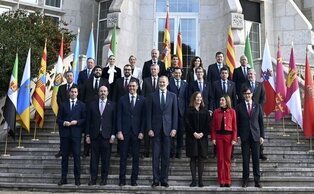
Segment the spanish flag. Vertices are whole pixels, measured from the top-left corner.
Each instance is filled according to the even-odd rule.
[[[171,50],[170,33],[170,28],[169,15],[169,11],[167,10],[166,20],[165,25],[164,33],[163,44],[162,59],[165,64],[166,69],[170,67],[171,65]]]
[[[182,34],[180,30],[180,25],[179,28],[177,38],[177,44],[176,53],[178,57],[179,61],[178,65],[182,68],[183,67],[182,52]]]

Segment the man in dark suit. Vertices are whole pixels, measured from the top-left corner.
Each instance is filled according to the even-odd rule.
[[[236,92],[238,99],[238,103],[240,103],[241,102],[243,98],[242,99],[241,88],[242,84],[248,81],[247,77],[247,73],[250,68],[248,65],[247,58],[245,55],[242,55],[240,58],[240,62],[241,66],[235,69],[233,73],[233,82],[235,83],[236,87]]]
[[[255,183],[255,187],[261,188],[260,180],[260,176],[259,157],[260,144],[263,144],[264,140],[264,134],[263,113],[262,106],[252,100],[253,93],[249,87],[244,87],[242,91],[244,98],[244,102],[237,105],[235,109],[237,114],[238,137],[240,138],[241,142],[241,147],[243,164],[242,187],[247,187],[249,178],[249,169],[250,153],[252,153],[253,171],[254,179]]]
[[[101,180],[100,185],[106,185],[107,183],[108,174],[110,163],[111,149],[111,145],[114,141],[115,137],[115,128],[116,124],[115,111],[115,104],[107,99],[108,93],[108,88],[105,86],[101,86],[99,89],[99,98],[90,103],[87,110],[86,139],[87,143],[91,144],[91,158],[90,167],[91,177],[88,185],[95,185],[97,179],[99,162],[99,158],[101,158]]]
[[[152,140],[153,147],[152,152],[153,182],[151,187],[156,187],[160,184],[165,187],[169,187],[168,180],[168,176],[170,156],[171,142],[171,137],[174,137],[176,134],[178,119],[177,99],[175,94],[171,92],[167,91],[168,82],[168,78],[165,76],[161,76],[159,79],[159,90],[153,93],[148,97],[147,102],[147,129],[149,129],[148,133]]]
[[[191,97],[194,92],[198,91],[202,93],[203,100],[206,108],[211,111],[210,106],[211,92],[210,94],[211,90],[210,84],[206,81],[204,79],[204,70],[202,67],[198,67],[196,68],[197,80],[193,81],[189,86],[189,98]]]
[[[218,51],[215,56],[216,58],[216,63],[212,64],[208,66],[207,77],[207,82],[211,84],[215,82],[216,81],[221,79],[220,76],[220,69],[223,67],[225,67],[229,69],[228,66],[223,63],[224,59],[224,54],[220,51]]]
[[[246,87],[252,88],[251,89],[253,93],[253,98],[252,96],[253,101],[261,105],[262,108],[265,102],[266,102],[266,98],[264,85],[260,82],[256,81],[256,73],[254,69],[249,69],[248,72],[248,81],[243,84],[241,88]],[[260,146],[260,154],[259,158],[265,161],[267,158],[264,153],[264,147],[262,143]],[[243,100],[244,102],[244,99]]]
[[[80,98],[88,107],[90,103],[91,102],[98,99],[98,91],[101,86],[106,86],[108,89],[109,85],[108,80],[104,78],[101,77],[102,73],[102,68],[99,66],[95,66],[93,70],[94,71],[93,76],[92,76],[88,79],[85,80],[84,84],[81,88],[81,93]],[[84,150],[83,157],[85,157],[89,156],[90,145],[85,142],[84,143]]]
[[[237,104],[236,91],[235,83],[229,80],[228,79],[229,75],[229,71],[228,68],[224,67],[220,69],[220,80],[215,81],[212,85],[212,97],[210,105],[210,110],[214,111],[215,109],[220,107],[220,102],[219,102],[221,97],[226,94],[231,98],[232,106],[233,107]]]
[[[94,68],[94,72],[93,76],[89,79],[85,80],[82,90],[81,100],[87,104],[97,99],[98,99],[98,91],[101,86],[107,86],[105,87],[109,88],[109,83],[107,79],[101,77],[102,75],[102,70],[101,66],[95,66]]]
[[[87,60],[87,68],[84,70],[80,71],[78,76],[77,83],[80,87],[84,85],[85,80],[86,80],[93,76],[93,69],[95,66],[95,60],[93,58],[89,57]]]
[[[75,185],[80,186],[80,159],[81,137],[81,128],[85,122],[86,113],[85,108],[85,104],[77,99],[78,91],[78,86],[72,86],[70,90],[70,98],[59,106],[57,121],[59,128],[61,140],[62,159],[61,163],[62,167],[62,175],[61,179],[58,183],[59,187],[64,184],[67,184],[68,162],[70,150],[72,151],[74,162],[74,167]]]
[[[161,76],[166,74],[166,70],[165,65],[162,61],[158,60],[159,56],[159,50],[157,49],[153,49],[151,52],[151,60],[145,62],[143,66],[142,75],[143,81],[145,77],[146,78],[151,76],[150,68],[152,64],[156,64],[158,65],[160,70],[158,75]]]
[[[74,75],[72,71],[68,71],[64,74],[67,83],[60,86],[59,85],[57,96],[57,101],[58,107],[61,107],[64,102],[68,101],[70,96],[69,95],[70,88],[73,86],[75,86],[77,85],[73,83],[74,77]],[[56,155],[55,153],[55,157],[58,158],[62,156],[62,154],[61,147]],[[59,135],[60,133],[60,128],[59,130]],[[61,143],[61,138],[60,141]]]
[[[120,98],[118,103],[117,126],[117,139],[119,139],[120,147],[120,163],[119,186],[124,186],[126,183],[126,176],[127,155],[131,147],[132,153],[132,163],[131,186],[137,186],[137,181],[139,169],[139,160],[140,142],[143,138],[144,127],[145,121],[143,118],[145,114],[145,100],[143,96],[138,96],[137,92],[139,85],[137,79],[131,79],[128,85],[128,93]]]
[[[175,93],[177,98],[178,112],[178,127],[177,131],[176,138],[172,138],[171,153],[171,157],[181,158],[181,152],[183,145],[183,135],[185,130],[184,129],[184,116],[188,101],[188,83],[181,79],[182,75],[182,69],[179,67],[175,67],[173,73],[174,77],[170,79],[168,87],[168,91]]]
[[[113,101],[117,103],[121,97],[128,93],[128,85],[131,79],[132,80],[136,80],[138,83],[139,86],[139,81],[138,79],[131,76],[132,74],[132,68],[130,64],[126,64],[124,67],[123,71],[124,73],[124,77],[118,78],[115,84],[115,86],[113,92]],[[138,86],[137,94],[140,94],[140,90]]]
[[[142,90],[142,95],[143,93],[144,97],[148,97],[150,95],[154,92],[158,90],[159,86],[158,84],[159,80],[158,74],[159,72],[159,66],[156,64],[152,64],[150,67],[151,72],[151,76],[144,79],[143,81]],[[144,134],[144,152],[143,156],[148,158],[149,157],[150,143],[150,139],[148,135],[148,131],[145,131]]]

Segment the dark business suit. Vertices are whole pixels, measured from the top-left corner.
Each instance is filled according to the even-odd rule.
[[[206,109],[209,110],[210,110],[210,104],[211,94],[212,96],[211,91],[210,85],[207,81],[203,80],[203,87],[202,96],[205,106]],[[198,80],[194,81],[189,84],[189,99],[190,99],[193,93],[197,91],[200,91],[199,84]]]
[[[98,99],[98,89],[94,88],[94,81],[95,77],[91,77],[90,79],[85,80],[85,82],[82,88],[81,93],[81,100],[87,104],[87,105],[91,102]],[[103,78],[100,78],[99,83],[99,89],[102,86],[106,86],[108,89],[110,94],[111,91],[109,87],[109,83],[107,79]]]
[[[119,99],[126,94],[128,94],[128,87],[129,86],[125,87],[124,82],[125,82],[124,77],[122,77],[116,80],[115,85],[113,91],[113,98],[112,100],[117,103],[118,103]],[[139,81],[137,78],[132,77],[131,76],[128,80],[129,83],[130,79],[132,80],[136,80],[136,81],[138,85],[138,86],[140,86]],[[137,92],[137,94],[140,94],[140,87],[139,87]]]
[[[77,85],[73,83],[70,87],[70,88],[67,88],[67,84],[60,85],[58,89],[57,98],[57,103],[59,107],[64,103],[64,102],[69,100],[69,93],[71,87],[73,86],[77,86]]]
[[[124,136],[124,140],[120,141],[120,173],[119,177],[120,181],[125,183],[125,178],[127,161],[127,157],[130,146],[132,150],[132,167],[131,182],[135,183],[138,177],[139,167],[139,161],[140,141],[138,138],[139,133],[143,133],[145,125],[145,119],[143,119],[146,111],[145,106],[145,100],[143,96],[137,96],[135,100],[134,108],[131,104],[131,100],[128,92],[127,94],[121,97],[118,103],[117,124],[117,132],[122,132],[123,136]]]
[[[187,72],[187,75],[186,80],[188,84],[191,84],[194,80],[195,82],[194,75],[194,69],[190,69],[190,67]],[[206,80],[206,71],[204,68],[204,74],[203,79]]]
[[[68,170],[68,160],[70,152],[73,154],[74,164],[74,175],[76,181],[80,179],[80,161],[81,139],[81,133],[82,127],[85,123],[86,115],[85,105],[82,101],[77,100],[74,106],[71,111],[70,100],[66,100],[59,108],[57,121],[59,128],[59,133],[61,141],[62,159],[61,163],[62,165],[62,179],[66,181]],[[70,121],[77,120],[77,124],[73,126],[62,126],[65,121],[72,122]]]
[[[243,181],[247,183],[249,176],[249,172],[250,150],[252,154],[253,168],[253,172],[255,184],[260,182],[259,154],[260,142],[260,137],[264,137],[263,111],[260,105],[254,102],[252,104],[252,109],[249,115],[246,102],[241,102],[243,103],[238,104],[235,109],[237,114],[237,118],[238,134],[241,140],[241,145],[243,164]]]
[[[91,142],[91,163],[90,161],[91,166],[90,171],[91,169],[91,181],[96,181],[98,173],[99,158],[101,158],[101,180],[107,180],[110,163],[111,148],[111,144],[109,142],[111,136],[115,134],[116,119],[115,116],[115,105],[112,101],[107,100],[103,113],[100,113],[99,106],[99,99],[91,102],[88,108],[87,115],[86,134],[90,136]]]
[[[236,87],[236,93],[238,97],[238,103],[242,102],[241,101],[242,92],[241,91],[242,84],[248,81],[247,77],[247,73],[250,68],[247,65],[246,68],[246,76],[244,76],[244,73],[242,69],[242,66],[239,67],[235,69],[234,68],[233,76],[233,80],[231,80],[235,83]]]
[[[167,91],[165,95],[166,99],[164,107],[162,107],[161,103],[160,94],[159,90],[150,95],[147,99],[147,129],[154,131],[154,137],[152,137],[152,142],[153,146],[152,153],[153,157],[152,161],[153,173],[153,183],[167,183],[168,179],[169,164],[171,144],[171,140],[170,133],[172,129],[177,130],[178,118],[177,99],[175,94],[171,92]],[[161,161],[161,169],[160,166],[160,159]]]
[[[207,77],[207,81],[211,84],[212,84],[216,81],[221,79],[220,74],[220,70],[218,68],[217,63],[213,63],[215,64],[212,64],[208,66]],[[230,70],[228,66],[224,64],[222,66],[229,69],[229,73],[230,71]]]
[[[218,80],[214,82],[212,86],[212,94],[211,105],[210,110],[215,110],[215,109],[220,107],[220,98],[225,94],[227,94],[231,99],[232,105],[233,108],[237,103],[236,92],[235,83],[231,81],[227,80],[227,84],[226,82],[227,88],[227,93],[226,93],[223,91],[223,87],[221,81],[222,80]]]
[[[246,87],[251,88],[251,89],[253,93],[253,95],[252,100],[257,103],[260,104],[263,108],[263,106],[266,101],[266,97],[264,85],[260,82],[256,81],[254,82],[256,87],[252,88],[250,81],[246,81],[248,82],[243,83],[242,87],[243,89],[246,85]],[[242,101],[244,101],[243,96],[242,94]]]
[[[80,71],[78,76],[77,83],[80,87],[81,86],[85,84],[83,83],[88,79],[92,77],[93,77],[93,70],[91,69],[90,75],[88,78],[87,69],[84,70]]]
[[[171,154],[172,157],[176,152],[177,156],[181,155],[181,151],[183,146],[183,135],[185,130],[184,125],[184,116],[188,102],[188,83],[182,80],[183,79],[179,80],[179,89],[177,86],[177,81],[175,78],[171,78],[169,82],[168,89],[168,91],[175,93],[177,98],[178,112],[178,127],[176,137],[176,151],[175,148],[175,138],[172,139]]]
[[[146,61],[143,66],[142,75],[142,79],[144,80],[146,78],[151,76],[151,73],[150,68],[153,63],[153,61],[151,60],[147,61]],[[159,67],[159,72],[158,76],[165,75],[166,75],[166,71],[165,64],[161,61],[159,59],[157,63]]]
[[[157,79],[156,77],[156,86],[154,89],[152,82],[152,77],[150,76],[151,77],[147,77],[143,80],[142,89],[142,94],[144,97],[148,97],[150,95],[154,92],[158,90],[159,86],[158,85],[159,76]],[[144,155],[145,157],[149,157],[149,151],[151,146],[150,145],[150,137],[148,135],[148,131],[145,130],[144,135]]]

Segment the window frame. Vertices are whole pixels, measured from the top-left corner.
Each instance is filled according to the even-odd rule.
[[[50,8],[58,9],[62,9],[63,0],[60,0],[60,7],[57,7],[49,5],[46,4],[46,0],[43,1],[45,1],[44,6]]]
[[[44,13],[44,16],[48,16],[52,17],[59,18],[59,24],[61,20],[61,16],[48,13]]]
[[[12,11],[12,7],[3,5],[0,5],[0,8],[8,9],[9,10],[7,11]],[[1,13],[0,14],[1,15],[6,12],[8,12],[6,11]]]
[[[262,50],[261,37],[262,39],[261,34],[261,23],[256,22],[252,21],[245,20],[244,30],[245,34],[245,40],[247,35],[247,33],[250,37],[250,42],[252,51],[253,59],[254,60],[263,58],[262,57]],[[258,32],[259,36],[258,39],[259,45],[258,50],[259,56],[256,58],[254,57],[252,45],[253,38],[252,40],[251,35],[252,31],[251,33],[252,26],[253,24],[257,24],[258,26]]]
[[[39,1],[40,0],[19,0],[20,3],[25,3],[33,5],[38,5]],[[33,2],[28,2],[31,1],[37,1],[35,3]]]

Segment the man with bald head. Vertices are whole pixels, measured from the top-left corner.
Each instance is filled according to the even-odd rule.
[[[248,81],[247,75],[249,68],[250,70],[250,65],[248,63],[247,57],[244,55],[243,54],[240,58],[240,62],[241,66],[235,69],[233,73],[233,82],[235,82],[236,88],[236,92],[238,100],[238,103],[242,102],[243,96],[241,90],[242,84]]]
[[[86,128],[86,142],[91,145],[91,155],[90,170],[91,176],[88,185],[95,185],[97,180],[98,172],[99,159],[101,158],[101,178],[100,185],[106,185],[108,176],[111,152],[111,146],[114,141],[115,137],[115,128],[116,124],[115,111],[115,104],[107,99],[109,93],[107,86],[100,86],[98,92],[99,98],[95,100],[90,103],[87,109]]]
[[[142,74],[142,78],[144,81],[144,78],[149,77],[151,76],[150,72],[150,68],[152,64],[156,64],[158,65],[160,70],[159,75],[159,76],[164,75],[166,74],[166,70],[165,65],[162,61],[159,60],[159,50],[157,49],[153,49],[151,52],[151,60],[145,62],[143,66]]]

